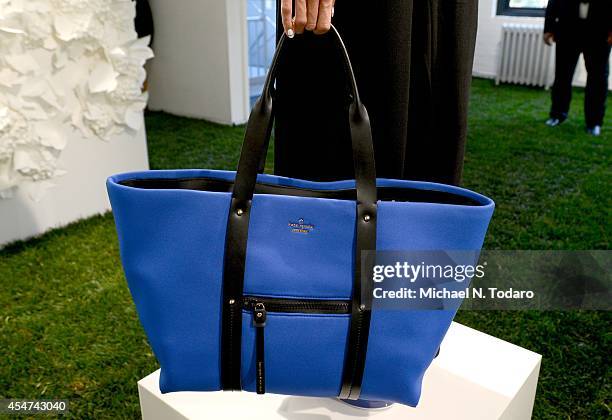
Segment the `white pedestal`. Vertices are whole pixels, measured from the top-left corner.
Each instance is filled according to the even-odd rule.
[[[351,419],[355,418],[392,419],[410,420],[415,419],[455,419],[478,420],[499,419],[508,420],[530,419],[532,410],[541,360],[540,355],[454,322],[441,346],[441,351],[425,375],[421,400],[417,409],[397,404],[385,409],[367,410],[352,407],[333,399],[297,397],[268,394],[262,396],[245,392],[215,392],[207,393],[185,392],[162,395],[158,388],[159,370],[138,381],[138,386],[143,420],[213,419],[231,420],[235,419],[262,420],[284,419],[299,420]]]
[[[106,141],[94,138],[84,138],[76,132],[69,139],[66,149],[62,151],[59,161],[59,167],[66,170],[66,174],[51,180],[54,186],[44,191],[38,200],[31,198],[40,185],[34,183],[25,183],[19,186],[14,197],[0,200],[0,246],[13,241],[41,234],[50,229],[68,224],[79,219],[106,212],[110,207],[105,185],[106,177],[117,173],[148,169],[148,159],[144,125],[138,133],[125,133]]]

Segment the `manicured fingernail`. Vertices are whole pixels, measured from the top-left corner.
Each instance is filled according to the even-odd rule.
[[[288,31],[287,29],[287,36],[290,38],[294,38],[294,31],[293,29],[289,29]]]
[[[306,26],[305,29],[309,31],[313,31],[315,29],[316,25],[315,25],[310,24]]]

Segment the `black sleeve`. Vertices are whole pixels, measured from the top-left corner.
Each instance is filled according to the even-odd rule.
[[[550,32],[555,33],[559,17],[559,0],[549,0],[546,10],[545,17],[544,32]]]
[[[609,1],[606,2],[607,7],[607,11],[606,13],[608,25],[608,33],[612,33],[612,1],[607,0]]]
[[[139,38],[149,35],[153,36],[154,29],[153,24],[153,18],[150,6],[148,0],[136,0],[136,8],[135,27]]]

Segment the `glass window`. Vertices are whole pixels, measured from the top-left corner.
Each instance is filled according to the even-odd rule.
[[[522,16],[544,16],[545,9],[548,2],[548,0],[498,0],[497,15]]]
[[[512,8],[545,8],[547,4],[547,0],[510,0],[509,3],[509,7]]]
[[[249,76],[251,105],[255,104],[254,103],[261,93],[267,72],[275,50],[276,42],[276,0],[248,0],[247,5],[248,50],[249,67],[248,70]]]

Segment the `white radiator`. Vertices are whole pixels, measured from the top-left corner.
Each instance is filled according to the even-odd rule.
[[[543,25],[511,24],[503,24],[502,29],[499,63],[496,81],[496,85],[500,82],[535,86],[541,86],[547,89],[551,86],[554,80],[554,48],[544,44],[542,37],[543,31]]]

